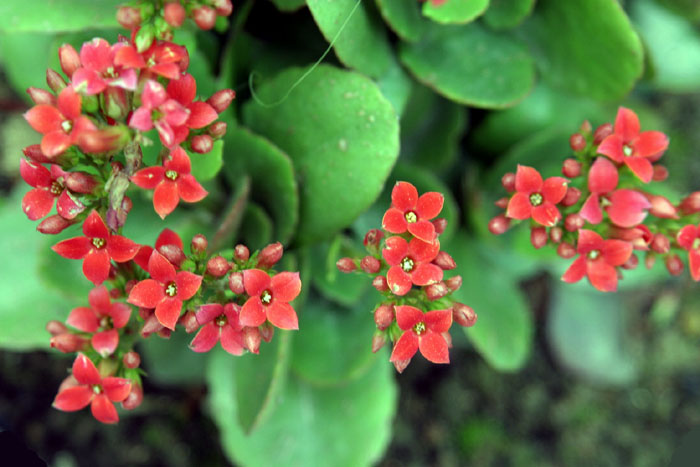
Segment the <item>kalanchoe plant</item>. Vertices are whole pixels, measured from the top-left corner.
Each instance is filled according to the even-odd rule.
[[[450,363],[448,350],[451,345],[449,330],[453,322],[467,328],[475,324],[477,316],[471,307],[455,301],[449,295],[460,288],[462,281],[459,274],[444,280],[444,272],[455,269],[457,265],[448,253],[440,250],[439,237],[447,225],[446,220],[438,217],[442,209],[444,200],[442,193],[429,192],[419,196],[417,189],[411,183],[400,181],[395,184],[391,195],[392,203],[382,219],[382,230],[374,229],[367,232],[363,241],[369,255],[362,258],[343,257],[337,261],[337,268],[344,273],[358,272],[372,276],[372,284],[384,297],[374,310],[374,318],[377,329],[372,340],[372,349],[375,353],[389,341],[395,342],[390,359],[399,373],[405,369],[417,351],[432,363]]]
[[[676,204],[654,192],[653,185],[668,178],[668,170],[658,162],[668,147],[668,137],[660,131],[641,131],[637,115],[629,109],[620,106],[613,126],[607,122],[593,131],[589,123],[585,121],[579,131],[571,136],[570,145],[574,155],[563,162],[562,173],[566,178],[552,177],[544,181],[536,169],[519,165],[515,174],[505,174],[502,180],[503,187],[512,194],[497,201],[496,205],[506,211],[492,219],[488,228],[495,234],[503,234],[514,220],[530,220],[531,242],[538,249],[548,244],[555,246],[559,255],[566,259],[577,257],[561,278],[566,282],[577,282],[586,276],[595,288],[603,292],[615,291],[623,269],[636,269],[641,255],[647,268],[651,268],[659,257],[663,259],[670,274],[677,275],[684,269],[679,253],[688,250],[690,272],[694,280],[700,280],[700,263],[698,256],[697,215],[700,211],[699,193],[692,193]]]

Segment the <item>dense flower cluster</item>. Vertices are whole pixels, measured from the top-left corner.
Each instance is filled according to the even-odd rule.
[[[561,278],[566,282],[576,282],[586,277],[596,289],[606,292],[616,290],[623,269],[636,269],[641,254],[647,268],[651,268],[658,257],[662,258],[670,274],[679,275],[685,267],[678,253],[687,250],[691,275],[695,281],[700,280],[700,254],[696,213],[700,212],[700,192],[691,193],[676,205],[649,187],[668,178],[668,170],[658,162],[668,147],[669,139],[660,131],[641,131],[637,115],[630,109],[620,107],[613,125],[607,122],[594,131],[587,121],[579,131],[571,136],[570,145],[575,157],[566,159],[562,167],[563,177],[551,177],[545,180],[535,168],[519,165],[515,174],[507,172],[502,179],[502,184],[511,195],[495,203],[506,211],[492,219],[488,228],[495,234],[503,234],[513,221],[530,219],[531,241],[535,248],[541,248],[550,243],[556,246],[559,256],[566,259],[577,257]]]
[[[220,90],[206,101],[197,100],[196,78],[187,73],[189,58],[186,47],[171,42],[173,29],[189,14],[204,29],[219,16],[231,14],[230,0],[208,2],[171,2],[156,10],[160,2],[143,2],[120,9],[119,19],[131,28],[130,39],[122,38],[113,45],[98,37],[82,45],[79,52],[67,43],[58,50],[63,75],[49,68],[46,81],[53,92],[35,88],[27,90],[35,104],[24,116],[31,126],[42,135],[41,144],[27,147],[20,165],[22,178],[32,187],[21,203],[29,220],[43,219],[36,229],[45,234],[57,234],[72,225],[80,223],[82,234],[57,243],[51,248],[64,258],[81,260],[84,275],[94,286],[85,305],[71,310],[65,324],[55,320],[48,323],[52,347],[67,353],[78,352],[71,375],[61,384],[53,406],[64,411],[80,410],[90,404],[94,417],[105,424],[119,421],[114,402],[129,410],[139,405],[143,397],[139,354],[133,350],[138,338],[156,334],[166,339],[180,324],[188,333],[196,333],[190,347],[196,352],[207,352],[219,342],[229,354],[258,353],[261,341],[271,341],[274,327],[298,329],[297,314],[290,304],[302,289],[298,273],[273,271],[284,250],[277,242],[252,255],[244,244],[212,255],[205,236],[195,235],[186,254],[182,239],[170,229],[163,230],[153,246],[138,244],[121,233],[133,203],[126,194],[131,185],[153,191],[154,210],[164,219],[182,201],[194,204],[208,194],[192,174],[189,151],[205,155],[226,132],[226,123],[217,120],[235,96],[232,90]],[[155,143],[144,133],[154,129],[163,148],[155,166],[144,166],[141,147]],[[169,26],[158,28],[163,20]],[[55,204],[57,213],[49,216]]]
[[[449,295],[461,286],[462,278],[457,275],[445,280],[443,273],[456,268],[456,263],[448,253],[440,249],[439,235],[443,232],[447,224],[445,219],[437,217],[442,210],[444,198],[439,192],[429,192],[419,196],[416,188],[408,182],[397,182],[392,191],[392,204],[385,213],[382,222],[383,230],[373,229],[366,233],[364,242],[368,255],[362,258],[341,258],[337,263],[338,270],[348,273],[355,271],[371,275],[373,285],[384,297],[374,310],[374,318],[377,328],[371,347],[375,353],[389,340],[395,343],[390,359],[400,373],[405,369],[417,351],[432,363],[450,363],[448,350],[451,345],[449,330],[453,322],[466,327],[474,325],[477,317],[474,311],[466,305],[455,302]]]

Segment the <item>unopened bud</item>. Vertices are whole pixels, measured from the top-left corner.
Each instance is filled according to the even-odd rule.
[[[239,295],[245,293],[245,290],[243,278],[244,277],[242,272],[232,272],[229,276],[229,287],[232,292]]]
[[[685,198],[681,202],[679,206],[680,211],[685,215],[693,214],[699,212],[700,212],[700,191],[697,191],[690,194]]]
[[[547,231],[545,227],[532,227],[531,232],[530,239],[531,243],[535,249],[539,249],[543,247],[547,244],[548,238]]]
[[[559,227],[553,227],[549,229],[549,234],[550,240],[554,243],[558,243],[561,241],[563,234],[563,230]]]
[[[671,254],[666,257],[665,265],[669,273],[674,276],[678,276],[682,273],[684,268],[684,264],[681,259],[677,254]]]
[[[205,236],[201,234],[197,234],[192,238],[190,247],[193,254],[204,254],[206,251],[208,246],[208,242]]]
[[[370,253],[374,253],[378,252],[378,248],[384,236],[383,231],[376,229],[370,229],[366,234],[364,238],[363,243],[366,248]]]
[[[236,260],[244,262],[248,260],[250,256],[250,253],[249,248],[242,244],[239,244],[235,246],[234,251],[234,257]]]
[[[653,173],[652,180],[655,181],[664,181],[668,178],[669,174],[669,173],[668,169],[664,166],[659,164],[653,166]]]
[[[631,270],[635,269],[638,265],[639,261],[638,257],[634,254],[632,254],[625,263],[621,265],[622,268],[627,270]]]
[[[141,22],[141,17],[140,10],[137,8],[127,6],[123,6],[118,9],[117,14],[117,20],[125,29],[132,30],[139,26]]]
[[[92,175],[82,172],[72,172],[67,174],[64,180],[65,186],[72,192],[84,194],[92,194],[98,185],[97,181]]]
[[[400,375],[407,367],[410,363],[411,359],[407,359],[405,360],[401,360],[393,361],[392,363],[394,364],[395,368]]]
[[[440,251],[432,262],[439,267],[444,270],[449,270],[456,269],[457,265],[453,258],[448,253],[444,251]]]
[[[380,292],[384,292],[388,290],[389,289],[387,281],[385,276],[377,276],[372,280],[372,285],[376,290]]]
[[[494,205],[501,209],[506,209],[509,203],[509,198],[507,197],[503,197],[498,200],[494,202]]]
[[[226,122],[221,121],[217,121],[210,125],[207,131],[208,131],[209,135],[216,139],[221,138],[226,134],[227,130],[227,126]]]
[[[578,177],[581,173],[582,164],[578,161],[574,159],[568,158],[563,162],[562,169],[562,174],[566,177],[570,178],[574,178]]]
[[[48,86],[57,94],[61,91],[66,87],[66,83],[64,79],[55,71],[49,68],[46,72],[46,81]]]
[[[58,50],[60,66],[65,75],[71,78],[73,74],[77,69],[81,67],[81,62],[80,57],[78,53],[72,45],[68,44],[63,44]]]
[[[162,254],[170,263],[179,268],[182,264],[185,261],[186,257],[183,251],[179,246],[171,244],[166,244],[158,247],[158,252]]]
[[[93,154],[97,154],[115,151],[123,149],[129,141],[130,133],[127,127],[123,125],[115,125],[103,129],[93,130],[86,130],[80,133],[77,143],[81,150],[86,153]]]
[[[666,254],[670,249],[670,242],[669,238],[665,235],[661,233],[656,233],[651,242],[650,246],[652,250],[660,254]]]
[[[355,262],[352,258],[348,257],[343,257],[336,262],[336,266],[339,271],[346,273],[352,272],[357,269]]]
[[[144,323],[141,329],[140,333],[143,338],[147,338],[154,333],[158,332],[165,328],[162,325],[158,320],[155,313],[150,313],[143,319],[145,319]]]
[[[557,253],[561,258],[565,259],[569,259],[575,256],[577,252],[574,246],[567,242],[561,242],[557,248]]]
[[[126,410],[132,410],[140,406],[143,400],[143,390],[140,384],[132,383],[131,391],[125,400],[121,402],[122,408]]]
[[[228,89],[224,89],[218,91],[211,96],[206,102],[213,107],[216,112],[220,114],[226,110],[234,99],[235,99],[236,95],[235,91]]]
[[[366,273],[370,274],[374,274],[378,273],[381,267],[381,263],[378,259],[373,256],[368,255],[363,258],[360,265],[361,269]]]
[[[164,327],[163,328],[157,331],[156,333],[160,338],[164,339],[168,339],[171,337],[172,331],[173,330]]]
[[[613,127],[611,123],[606,123],[597,127],[594,133],[594,144],[598,145],[607,137],[613,134]]]
[[[445,230],[448,224],[448,223],[447,219],[443,218],[436,218],[431,221],[435,229],[435,231],[437,235],[441,235]]]
[[[488,228],[491,233],[495,235],[500,235],[506,232],[510,225],[510,219],[504,215],[500,214],[491,219],[488,224]]]
[[[74,353],[83,350],[87,347],[88,341],[86,338],[68,332],[53,336],[50,340],[50,346],[64,353]]]
[[[200,325],[196,318],[195,311],[189,310],[179,318],[178,323],[185,328],[186,333],[192,333],[198,330]]]
[[[55,103],[55,96],[46,90],[34,87],[29,87],[26,91],[29,95],[31,99],[35,104],[54,105]]]
[[[445,282],[442,281],[423,287],[427,298],[431,301],[437,300],[445,296],[450,292]]]
[[[277,243],[270,244],[263,248],[258,257],[257,266],[261,268],[269,268],[273,266],[282,258],[283,254],[283,245],[279,242],[275,242]]]
[[[50,320],[46,325],[46,330],[53,336],[69,332],[68,329],[64,324],[59,321],[55,320]]]
[[[515,181],[516,177],[514,173],[508,172],[502,176],[501,182],[506,191],[511,192],[515,191]]]
[[[207,154],[212,150],[213,146],[213,140],[211,136],[207,134],[201,134],[203,135],[198,135],[192,138],[191,145],[192,150],[197,153],[202,154]]]
[[[141,53],[145,51],[150,47],[153,42],[155,38],[155,26],[151,23],[149,23],[140,28],[136,34],[134,41],[137,49],[137,52]]]
[[[263,341],[269,343],[272,339],[274,335],[274,331],[275,329],[269,321],[264,322],[259,328]]]
[[[217,15],[226,17],[230,15],[233,10],[233,5],[231,0],[213,0],[211,3],[216,10]]]
[[[193,18],[198,27],[203,30],[209,30],[213,28],[215,24],[216,18],[216,11],[209,7],[205,6],[201,6],[193,11]]]
[[[185,8],[181,4],[178,0],[175,2],[170,2],[165,4],[164,9],[164,18],[167,23],[171,26],[176,28],[181,26],[185,20],[186,14]]]
[[[647,251],[645,258],[645,266],[647,269],[651,269],[654,265],[656,260],[656,255],[651,251]]]
[[[59,215],[55,214],[48,217],[43,220],[37,227],[37,231],[44,234],[54,235],[59,233],[74,223],[74,221],[65,219]]]
[[[586,120],[581,124],[580,128],[580,132],[585,135],[590,134],[592,130],[592,126],[590,122]]]
[[[581,151],[585,149],[587,144],[585,137],[579,133],[575,133],[570,136],[569,143],[572,150],[577,152]]]
[[[231,267],[227,260],[222,256],[213,256],[207,263],[206,272],[210,275],[214,277],[222,277],[229,271]]]
[[[476,323],[477,319],[477,315],[471,307],[458,302],[453,305],[452,309],[453,321],[461,326],[466,327],[471,327]]]
[[[137,352],[133,351],[128,351],[130,352],[125,353],[122,360],[125,367],[130,369],[139,368],[141,360],[140,356]]]
[[[394,309],[393,305],[388,305],[384,304],[379,306],[374,313],[374,320],[376,325],[379,330],[384,330],[392,324],[394,320]]]
[[[386,337],[384,333],[378,330],[374,333],[372,340],[372,352],[375,353],[381,349],[386,343],[387,341]]]
[[[660,195],[644,194],[651,204],[649,212],[652,215],[659,218],[670,219],[678,219],[679,217],[676,209],[670,201],[665,197]]]
[[[242,331],[243,337],[243,344],[246,349],[252,353],[257,354],[259,353],[259,349],[261,342],[261,333],[257,327],[251,327],[245,326]]]
[[[51,163],[53,160],[44,155],[41,149],[39,144],[33,144],[23,149],[23,154],[34,162],[39,163]]]
[[[564,223],[565,229],[570,232],[574,232],[584,227],[585,221],[578,213],[573,213],[566,216]]]
[[[581,196],[581,191],[574,187],[569,186],[564,197],[561,201],[562,206],[568,207],[573,205],[577,203]]]
[[[446,280],[445,281],[445,285],[446,284],[450,292],[453,292],[459,289],[462,285],[463,281],[461,275],[457,275],[455,276],[450,278]]]
[[[114,86],[108,86],[103,93],[103,100],[102,107],[105,114],[115,120],[123,119],[130,112],[130,104],[125,90],[122,88]]]

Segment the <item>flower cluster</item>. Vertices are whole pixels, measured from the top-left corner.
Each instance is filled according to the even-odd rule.
[[[85,305],[72,309],[65,323],[50,321],[51,346],[64,353],[78,352],[71,374],[61,385],[53,405],[59,410],[76,411],[89,405],[97,421],[114,424],[119,418],[114,403],[119,401],[126,410],[137,407],[143,398],[139,355],[134,349],[139,339],[155,334],[166,339],[179,325],[189,333],[196,333],[190,345],[194,352],[207,352],[219,342],[229,354],[258,353],[262,340],[270,342],[275,326],[282,329],[298,329],[297,314],[290,304],[302,289],[298,273],[273,271],[284,250],[277,242],[252,255],[244,244],[219,253],[211,252],[205,236],[195,235],[186,254],[182,239],[170,229],[163,230],[153,246],[138,244],[122,234],[133,203],[127,192],[131,187],[153,190],[153,208],[163,219],[183,201],[195,204],[208,194],[191,173],[190,152],[205,155],[226,132],[226,123],[217,120],[235,96],[233,90],[220,90],[205,101],[198,100],[195,77],[187,73],[189,58],[187,48],[172,42],[172,28],[182,23],[172,19],[181,9],[200,25],[201,9],[225,16],[231,12],[231,1],[199,2],[171,2],[158,9],[159,2],[138,2],[138,22],[132,14],[130,39],[122,38],[113,45],[98,37],[82,45],[79,52],[67,43],[59,48],[59,60],[63,74],[47,69],[49,91],[30,87],[28,93],[35,104],[24,116],[31,126],[42,135],[41,144],[26,147],[20,164],[21,176],[32,188],[22,200],[22,209],[30,220],[42,220],[36,229],[45,234],[56,234],[77,223],[83,234],[56,243],[52,248],[61,257],[82,261],[82,272],[93,285]],[[145,134],[152,129],[163,148],[154,166],[144,166],[141,147],[158,143]],[[157,28],[161,21],[167,21],[169,27]],[[122,24],[126,9],[120,9]]]
[[[119,8],[117,14],[117,20],[124,28],[132,30],[140,27],[142,37],[150,36],[171,37],[173,28],[177,28],[182,26],[186,18],[191,18],[200,29],[209,30],[215,27],[218,17],[226,18],[233,12],[233,5],[231,0],[167,0],[163,2],[162,9],[155,9],[153,1],[145,0],[134,0]]]
[[[511,195],[497,201],[495,205],[506,211],[490,220],[489,229],[493,234],[503,234],[514,220],[530,220],[531,242],[536,249],[552,243],[562,258],[576,258],[562,277],[563,281],[571,283],[586,277],[595,288],[603,292],[615,291],[623,269],[635,269],[642,255],[647,268],[652,268],[657,258],[662,258],[670,274],[679,275],[684,267],[679,252],[687,249],[691,274],[694,280],[700,280],[700,244],[696,213],[700,213],[700,192],[693,192],[676,205],[652,188],[653,182],[663,182],[668,176],[668,170],[658,162],[668,147],[669,141],[664,133],[657,131],[641,131],[637,115],[630,109],[620,107],[613,125],[609,123],[601,125],[594,131],[588,122],[584,122],[579,131],[571,136],[570,145],[574,155],[563,162],[562,173],[565,177],[551,177],[545,180],[535,168],[519,165],[515,174],[507,172],[502,179],[502,184]]]
[[[439,192],[429,192],[419,196],[416,188],[408,182],[397,182],[392,191],[392,204],[383,217],[382,230],[373,229],[366,233],[364,242],[368,255],[362,258],[341,258],[337,263],[338,270],[348,273],[355,271],[371,275],[373,286],[384,296],[373,312],[377,329],[372,342],[372,349],[375,353],[389,340],[395,343],[390,359],[400,373],[404,370],[418,350],[425,358],[434,363],[450,363],[448,350],[451,345],[449,330],[454,321],[467,328],[475,323],[477,316],[469,306],[454,301],[449,295],[461,287],[462,279],[457,275],[445,280],[443,273],[456,268],[456,263],[448,253],[440,249],[439,235],[443,232],[447,224],[445,219],[437,217],[442,210],[444,198]]]

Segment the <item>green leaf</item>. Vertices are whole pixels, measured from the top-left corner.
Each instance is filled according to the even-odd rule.
[[[520,24],[527,16],[531,14],[535,5],[535,0],[491,0],[490,4],[488,9],[483,17],[485,23],[491,28],[499,30],[512,28]]]
[[[510,36],[490,31],[477,24],[463,26],[447,26],[431,25],[419,43],[411,44],[402,44],[400,51],[401,60],[418,80],[449,99],[460,103],[482,108],[502,108],[514,105],[528,94],[534,83],[534,64],[526,48]]]
[[[82,261],[70,260],[62,257],[50,249],[52,246],[63,240],[83,235],[78,224],[65,230],[61,234],[48,236],[39,241],[40,245],[38,257],[38,274],[43,283],[54,291],[68,300],[78,303],[82,302],[86,305],[89,292],[94,286],[87,280],[82,271]]]
[[[410,42],[417,41],[422,34],[425,26],[425,21],[421,15],[419,3],[405,0],[376,0],[377,6],[382,16],[390,28],[403,40]]]
[[[138,349],[143,358],[143,367],[147,374],[148,378],[163,384],[178,385],[193,385],[202,384],[205,377],[205,363],[208,357],[204,354],[193,352],[188,346],[196,334],[187,334],[180,330],[173,333],[170,338],[164,339],[156,335],[152,335],[146,339],[141,339]],[[131,312],[136,314],[136,309]]]
[[[245,121],[253,130],[269,138],[291,157],[300,183],[301,206],[298,239],[299,243],[308,243],[331,236],[338,230],[348,225],[376,199],[398,155],[398,121],[391,103],[384,98],[376,85],[364,76],[321,64],[277,107],[266,108],[251,100],[244,108]],[[282,96],[306,69],[293,68],[283,72],[260,87],[259,94],[264,101],[270,102]]]
[[[349,306],[358,301],[366,293],[371,281],[364,273],[344,273],[339,271],[336,266],[336,261],[342,257],[361,257],[366,253],[354,247],[353,241],[339,234],[332,242],[321,243],[311,247],[311,277],[315,286],[325,297],[342,305]]]
[[[445,249],[452,255],[458,266],[455,272],[462,275],[463,281],[462,287],[452,295],[455,299],[472,307],[478,315],[477,323],[472,327],[465,330],[467,335],[484,359],[497,370],[506,371],[514,371],[522,367],[526,362],[531,350],[533,337],[533,328],[532,317],[522,294],[511,277],[503,275],[480,246],[479,241],[460,233]]]
[[[246,207],[241,224],[241,230],[240,232],[241,242],[246,245],[252,250],[263,248],[273,240],[273,222],[267,213],[260,206],[255,203],[249,202]]]
[[[280,11],[291,12],[299,9],[304,6],[306,0],[271,0]]]
[[[382,93],[392,104],[396,111],[397,115],[401,116],[406,106],[411,90],[413,82],[411,78],[401,66],[396,59],[392,59],[389,69],[380,77],[375,81]]]
[[[219,172],[223,166],[222,154],[223,155],[224,142],[220,140],[214,142],[212,149],[209,153],[204,154],[200,154],[192,152],[188,152],[192,165],[192,175],[200,182],[213,179]]]
[[[251,177],[252,185],[251,199],[262,206],[267,208],[274,220],[274,238],[283,243],[287,243],[294,233],[298,222],[299,208],[299,195],[293,167],[289,157],[267,139],[255,134],[244,128],[237,127],[228,129],[225,139],[227,145],[225,171],[228,179],[234,187],[239,183],[241,176],[246,174]]]
[[[326,388],[311,385],[292,377],[278,397],[277,405],[260,425],[247,437],[238,424],[238,409],[235,396],[235,387],[230,358],[220,353],[212,356],[208,373],[211,415],[219,427],[222,447],[231,461],[238,465],[313,466],[325,459],[338,466],[360,466],[376,464],[390,440],[392,419],[396,409],[397,393],[390,364],[378,358],[368,372],[360,378],[345,385]],[[339,348],[325,357],[331,360],[339,354]]]
[[[423,15],[439,23],[450,24],[461,24],[471,22],[485,12],[489,5],[489,0],[450,0],[438,6],[433,5],[432,2],[425,2],[423,6]]]
[[[336,38],[333,48],[339,60],[348,67],[354,68],[372,77],[379,77],[387,70],[392,59],[392,53],[381,21],[367,2],[354,9],[359,2],[355,0],[306,0],[307,5],[324,37],[329,42]],[[345,26],[339,36],[338,33],[345,23]]]
[[[543,79],[559,87],[594,99],[605,100],[617,100],[627,94],[641,76],[643,69],[643,50],[641,42],[619,2],[607,0],[539,0],[534,14],[521,26],[522,37],[531,43],[540,73]]]
[[[116,20],[117,6],[121,4],[123,0],[60,0],[30,0],[14,1],[10,0],[0,3],[0,18],[4,18],[0,25],[0,31],[27,32],[61,32],[100,28],[118,28],[119,24]]]

